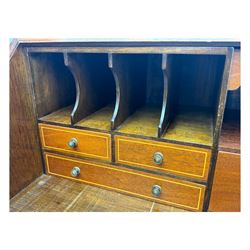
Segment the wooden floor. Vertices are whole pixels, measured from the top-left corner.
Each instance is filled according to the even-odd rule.
[[[159,204],[149,201],[106,190],[61,178],[45,175],[43,175],[36,180],[10,200],[10,211],[13,212],[85,212],[171,212],[184,212],[185,210]]]

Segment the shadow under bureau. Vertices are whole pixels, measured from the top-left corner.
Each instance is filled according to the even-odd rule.
[[[136,46],[97,46],[91,43],[87,46],[29,46],[26,50],[28,69],[32,85],[44,165],[47,174],[53,175],[113,190],[131,195],[193,211],[207,211],[218,149],[218,143],[223,119],[233,47],[226,47]]]

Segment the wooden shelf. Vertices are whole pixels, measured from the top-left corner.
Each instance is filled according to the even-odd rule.
[[[72,126],[82,128],[88,128],[95,129],[103,131],[110,131],[111,128],[110,123],[113,114],[114,108],[114,104],[110,104],[103,108],[88,116]],[[71,117],[70,117],[73,107],[72,105],[65,108],[59,110],[50,114],[39,119],[39,121],[55,124],[70,126],[71,124]]]
[[[70,116],[73,108],[73,105],[69,105],[71,106],[68,106],[52,113],[43,117],[39,118],[40,121],[57,124],[66,125],[71,125],[71,120]]]
[[[213,116],[210,112],[200,111],[179,111],[176,115],[170,125],[166,133],[161,137],[164,139],[180,142],[209,146],[212,146],[213,138]]]
[[[139,109],[124,122],[116,131],[119,132],[128,134],[132,134],[151,137],[157,137],[157,129],[158,127],[161,110],[160,106],[159,108],[151,106],[145,106]]]
[[[110,131],[111,129],[111,120],[113,113],[114,109],[114,105],[111,104],[99,110],[83,119],[74,125],[77,127],[84,128],[89,128],[101,130],[106,131]]]

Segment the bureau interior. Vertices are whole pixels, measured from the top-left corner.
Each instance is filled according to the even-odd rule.
[[[37,112],[38,117],[45,121],[68,125],[71,123],[70,118],[71,113],[76,99],[76,91],[74,79],[67,67],[65,67],[63,54],[59,53],[32,53],[34,54],[29,54],[29,58],[31,69]]]
[[[212,146],[213,138],[214,124],[217,116],[222,77],[225,61],[225,55],[165,54],[145,54],[69,53],[31,53],[30,61],[38,113],[38,117],[42,121],[55,124],[60,124],[82,128],[90,128],[103,131],[113,130],[118,133],[156,138],[169,141],[189,143],[199,145]]]
[[[73,53],[65,55],[65,64],[71,71],[73,75],[76,83],[78,96],[77,97],[75,108],[72,115],[72,123],[77,127],[98,129],[99,130],[110,131],[110,121],[113,114],[116,100],[116,88],[113,76],[108,66],[108,54],[104,53],[103,54],[87,53]]]
[[[113,118],[113,128],[120,133],[142,135],[142,136],[157,137],[157,129],[159,125],[163,101],[164,85],[164,79],[162,69],[162,59],[163,55],[159,54],[113,54],[111,60],[111,68],[119,88],[119,96],[120,100],[117,104],[117,114],[115,111]]]
[[[168,95],[171,100],[168,104],[168,111],[171,112],[171,118],[168,126],[162,138],[172,141],[178,141],[201,145],[212,146],[213,138],[214,124],[217,116],[223,71],[225,62],[225,56],[217,55],[182,55],[168,55],[170,63],[169,69],[169,91]]]
[[[70,53],[35,53],[30,56],[31,66],[33,73],[34,84],[38,103],[41,107],[47,106],[46,112],[38,112],[39,119],[46,122],[67,125],[73,125],[77,127],[82,127],[95,128],[101,130],[110,130],[110,121],[113,113],[115,102],[115,82],[112,73],[108,67],[108,54]],[[61,105],[53,105],[57,100]]]

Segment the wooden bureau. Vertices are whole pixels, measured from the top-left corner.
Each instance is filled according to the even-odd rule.
[[[226,99],[230,79],[230,71],[235,45],[229,43],[218,46],[207,44],[202,46],[164,43],[145,44],[141,43],[79,43],[62,43],[23,44],[19,51],[26,68],[26,79],[29,84],[36,120],[33,125],[37,126],[36,143],[40,142],[40,151],[46,173],[76,181],[85,183],[192,211],[204,211],[208,209],[215,170]]]

